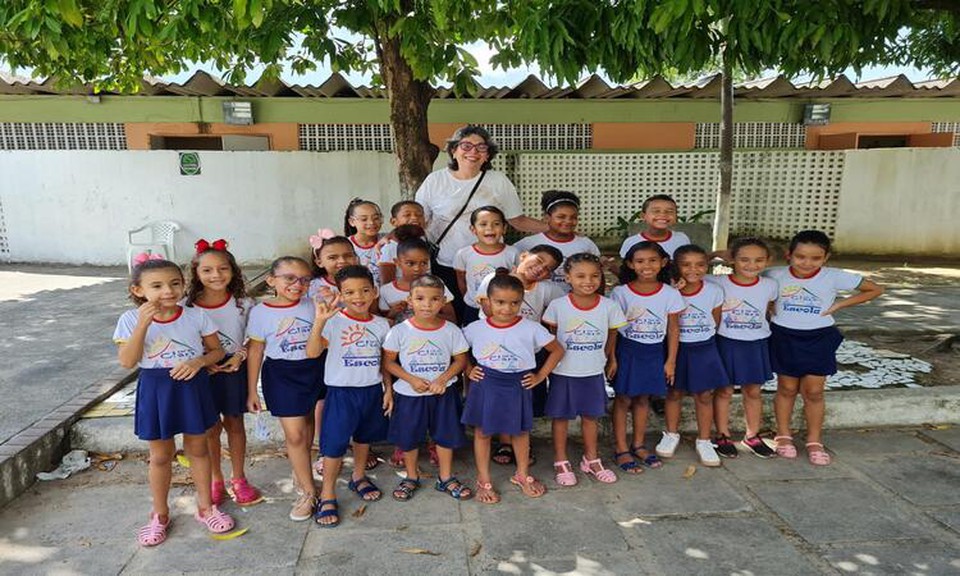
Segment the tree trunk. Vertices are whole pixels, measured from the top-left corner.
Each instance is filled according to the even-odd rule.
[[[427,112],[434,90],[427,82],[415,79],[411,68],[401,55],[399,37],[389,38],[382,36],[377,39],[376,46],[379,58],[381,76],[387,88],[394,148],[402,198],[412,198],[422,182],[431,171],[438,149],[429,142]]]
[[[725,45],[722,58],[722,84],[720,96],[721,109],[719,183],[716,199],[713,233],[713,251],[726,250],[729,234],[732,188],[733,164],[733,132],[734,128],[733,115],[734,98],[733,87],[733,62]]]

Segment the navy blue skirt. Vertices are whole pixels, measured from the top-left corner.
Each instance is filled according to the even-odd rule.
[[[675,389],[687,393],[697,393],[729,386],[730,382],[723,365],[714,338],[700,342],[680,342],[678,351],[674,383]]]
[[[383,412],[383,389],[381,383],[369,386],[354,387],[330,386],[325,400],[322,419],[322,432],[320,438],[320,453],[330,458],[339,458],[344,455],[351,440],[361,444],[368,444],[384,441],[387,437],[389,423]]]
[[[665,343],[644,344],[623,337],[619,337],[616,344],[617,372],[613,383],[613,387],[617,395],[632,397],[644,395],[665,396],[667,385],[664,370],[666,352]]]
[[[470,384],[461,422],[465,424],[478,427],[484,435],[503,434],[518,435],[531,431],[533,426],[533,395],[531,390],[522,388],[521,380],[527,372],[507,373],[483,366],[484,377],[481,381]],[[543,387],[543,382],[537,387]]]
[[[464,446],[466,439],[461,421],[462,403],[458,389],[450,385],[442,395],[407,396],[399,393],[394,393],[394,407],[390,419],[388,441],[404,451],[414,450],[425,441],[428,432],[435,443],[443,448],[454,449]]]
[[[261,375],[261,385],[266,407],[275,417],[291,417],[306,416],[312,412],[318,400],[325,395],[326,387],[323,381],[323,364],[317,359],[291,360],[264,358]]]
[[[206,370],[202,370],[190,380],[178,381],[171,378],[169,368],[148,369],[140,368],[136,397],[135,420],[135,434],[142,440],[165,440],[173,438],[177,434],[202,435],[219,420],[219,414],[214,403],[208,376]]]
[[[244,361],[236,372],[219,372],[210,375],[210,382],[214,403],[219,413],[225,416],[241,416],[246,412],[247,394],[247,365]]]
[[[591,418],[598,418],[604,416],[606,409],[606,400],[605,379],[602,374],[583,377],[575,377],[551,374],[550,379],[550,385],[545,410],[548,417],[556,419],[573,419],[579,416]]]
[[[769,340],[766,338],[750,341],[732,339],[721,336],[717,336],[716,340],[719,353],[725,369],[732,385],[738,386],[751,385],[759,385],[771,380],[773,376],[772,372],[769,349]]]
[[[836,352],[843,340],[843,336],[835,326],[831,326],[810,330],[799,330],[787,328],[771,323],[770,354],[773,371],[780,375],[799,378],[806,375],[828,376],[837,373]]]

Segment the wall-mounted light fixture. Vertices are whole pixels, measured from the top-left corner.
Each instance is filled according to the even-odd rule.
[[[247,101],[226,101],[222,103],[224,120],[225,124],[240,125],[250,125],[254,124],[254,120],[252,110],[252,103]]]
[[[824,125],[829,124],[831,112],[831,106],[828,102],[821,104],[809,104],[805,105],[803,121],[804,125]]]

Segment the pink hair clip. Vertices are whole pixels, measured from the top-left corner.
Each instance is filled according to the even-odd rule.
[[[337,235],[332,229],[326,228],[321,228],[316,235],[311,235],[309,238],[309,243],[313,249],[318,249],[322,247],[324,241]]]
[[[141,265],[149,260],[162,260],[164,259],[162,255],[154,253],[153,254],[145,252],[138,254],[133,257],[133,262],[135,266]]]

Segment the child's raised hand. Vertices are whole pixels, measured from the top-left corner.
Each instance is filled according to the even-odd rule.
[[[147,301],[138,307],[138,323],[144,325],[148,325],[152,323],[155,315],[159,313],[160,309],[159,304],[156,302]]]
[[[539,371],[537,372],[530,372],[524,375],[521,381],[523,388],[527,389],[531,389],[535,387],[541,383],[546,379],[546,375],[542,375]]]
[[[338,306],[340,299],[340,295],[337,295],[329,302],[319,294],[315,300],[315,321],[324,323],[334,316],[339,310]]]
[[[481,381],[483,379],[484,375],[483,369],[478,365],[470,369],[467,376],[470,381],[477,382]]]
[[[324,301],[329,303],[332,302],[337,295],[327,286],[320,286],[317,293]]]
[[[611,381],[613,380],[616,374],[618,367],[617,361],[615,357],[611,356],[607,361],[605,369],[605,374],[607,379]]]
[[[170,376],[175,380],[191,380],[203,367],[202,359],[195,358],[176,364],[170,371]]]

